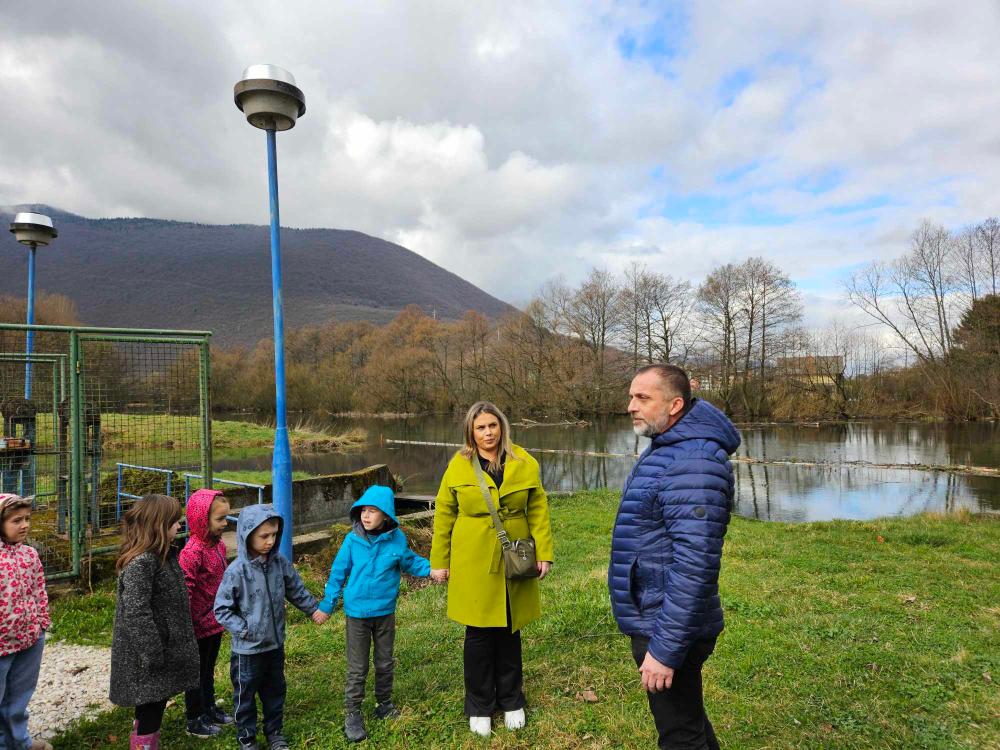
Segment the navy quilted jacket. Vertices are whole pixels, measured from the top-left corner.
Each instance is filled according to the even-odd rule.
[[[623,634],[649,637],[648,652],[659,662],[678,669],[694,641],[716,637],[723,630],[723,614],[718,592],[721,555],[735,489],[729,456],[740,446],[739,432],[723,413],[704,400],[695,399],[689,411],[667,431],[654,437],[627,478],[613,532],[608,580],[613,613]]]

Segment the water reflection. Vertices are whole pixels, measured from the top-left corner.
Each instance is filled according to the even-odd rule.
[[[975,511],[1000,510],[1000,478],[963,476],[939,472],[848,466],[842,462],[863,461],[872,463],[959,464],[1000,467],[1000,429],[996,424],[940,425],[881,423],[861,423],[844,425],[757,427],[743,430],[744,443],[738,454],[758,459],[816,461],[825,465],[816,467],[736,463],[737,492],[736,513],[766,520],[806,521],[839,518],[862,519],[883,516],[968,508]],[[296,456],[294,468],[316,473],[351,471],[374,463],[387,463],[411,492],[434,494],[454,447],[389,444],[386,439],[456,443],[460,438],[459,418],[429,417],[407,420],[335,419],[328,424],[335,432],[359,425],[367,430],[371,441],[363,449],[349,453]],[[632,454],[642,451],[648,441],[634,436],[629,419],[623,417],[602,420],[584,428],[514,428],[514,440],[527,448],[574,451],[578,453],[537,453],[545,486],[551,491],[621,487],[633,463]],[[250,458],[216,460],[216,469],[270,469],[269,455]],[[627,454],[620,457],[587,454]]]

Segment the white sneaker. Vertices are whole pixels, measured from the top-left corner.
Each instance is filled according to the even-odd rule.
[[[517,709],[519,710],[505,712],[505,723],[507,728],[511,730],[519,729],[524,727],[526,722],[526,718],[524,709]]]
[[[469,719],[469,724],[471,732],[483,737],[489,737],[491,734],[491,717],[487,716],[482,717],[478,716],[471,716]]]

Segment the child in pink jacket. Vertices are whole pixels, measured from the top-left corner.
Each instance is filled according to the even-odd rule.
[[[10,494],[0,494],[0,747],[34,750],[52,750],[51,744],[40,740],[31,740],[28,729],[28,705],[35,689],[40,669],[44,644],[44,632],[51,625],[43,567],[36,550],[27,544],[32,504],[31,500]]]
[[[233,718],[217,706],[215,701],[214,674],[224,628],[218,623],[213,612],[215,597],[227,565],[226,546],[222,539],[230,509],[229,503],[219,490],[202,489],[193,493],[188,500],[186,514],[190,535],[178,559],[184,574],[189,597],[191,614],[200,657],[200,688],[187,691],[185,695],[188,734],[200,737],[213,737],[221,732],[221,726],[233,723]]]

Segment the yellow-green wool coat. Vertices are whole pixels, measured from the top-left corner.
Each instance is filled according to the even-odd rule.
[[[541,616],[538,579],[505,580],[500,544],[470,459],[456,452],[444,474],[436,500],[433,541],[430,559],[432,569],[450,569],[447,616],[458,623],[480,627],[501,627],[506,625],[506,607],[505,586],[509,591],[512,629],[516,631]],[[487,473],[485,479],[510,540],[533,536],[536,546],[536,556],[539,561],[553,561],[553,548],[547,497],[542,486],[538,462],[522,448],[514,444],[513,455],[507,457],[503,479],[500,488]]]

